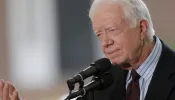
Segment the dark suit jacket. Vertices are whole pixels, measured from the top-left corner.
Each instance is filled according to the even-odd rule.
[[[157,65],[151,81],[146,95],[145,100],[175,100],[175,52],[167,46],[162,42],[162,47],[163,47],[161,55],[159,61]],[[112,73],[115,79],[115,81],[112,86],[104,90],[100,91],[89,92],[84,98],[83,100],[125,100],[122,98],[124,98],[126,90],[125,89],[125,85],[126,77],[128,72],[129,71],[120,69],[118,66],[117,66],[110,68],[109,72]]]

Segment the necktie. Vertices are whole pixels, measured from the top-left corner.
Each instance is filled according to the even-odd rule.
[[[132,79],[130,83],[128,85],[126,93],[126,100],[140,100],[140,92],[139,81],[140,75],[134,70],[132,70],[131,73]]]

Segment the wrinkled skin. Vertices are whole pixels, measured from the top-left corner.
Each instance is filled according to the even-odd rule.
[[[117,64],[121,66],[121,68],[126,69],[136,69],[147,57],[150,53],[155,43],[149,40],[148,40],[147,36],[148,22],[145,20],[141,20],[137,23],[136,27],[132,27],[132,24],[130,20],[126,18],[123,10],[121,5],[104,3],[96,10],[93,16],[92,25],[97,37],[98,37],[101,43],[101,47],[106,57],[110,59],[113,64]]]

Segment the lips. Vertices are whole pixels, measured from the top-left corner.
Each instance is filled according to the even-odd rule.
[[[119,49],[109,50],[111,49],[106,49],[105,52],[107,54],[112,54],[119,51]]]
[[[105,53],[107,57],[111,58],[112,59],[119,56],[120,49],[109,50],[108,48],[108,50],[106,49]]]

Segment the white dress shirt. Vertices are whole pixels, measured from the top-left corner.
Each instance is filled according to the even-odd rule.
[[[145,61],[141,64],[142,65],[137,68],[139,69],[136,69],[137,73],[141,76],[139,80],[140,90],[140,100],[144,100],[149,86],[151,80],[155,69],[159,60],[162,50],[162,46],[161,42],[158,37],[155,38],[156,42],[155,45],[152,51]],[[131,70],[129,70],[129,72],[127,76],[126,83],[126,90],[128,85],[132,79],[131,74]]]

